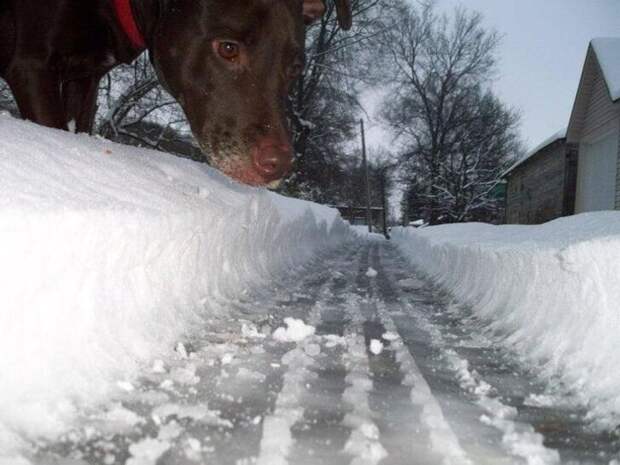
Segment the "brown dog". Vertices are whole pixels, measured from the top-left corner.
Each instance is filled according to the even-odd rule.
[[[72,120],[78,132],[90,132],[93,123],[99,80],[111,69],[121,63],[129,63],[147,48],[161,83],[178,100],[185,112],[194,134],[203,149],[210,153],[213,165],[233,178],[251,185],[265,185],[278,180],[290,170],[292,151],[285,115],[285,101],[291,84],[303,67],[304,25],[320,17],[325,8],[321,0],[0,0],[0,74],[9,84],[23,117],[49,127],[66,129]],[[342,29],[349,29],[351,22],[350,0],[335,0]]]

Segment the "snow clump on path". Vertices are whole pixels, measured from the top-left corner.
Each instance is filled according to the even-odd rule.
[[[289,317],[284,319],[284,323],[286,324],[286,328],[280,327],[275,330],[272,336],[274,339],[280,342],[300,342],[315,334],[315,327],[306,324],[301,320]]]

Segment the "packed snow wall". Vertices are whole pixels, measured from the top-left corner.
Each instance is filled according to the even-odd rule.
[[[30,437],[57,433],[71,420],[77,405],[92,404],[105,397],[116,381],[138,377],[141,366],[172,350],[175,343],[200,329],[218,307],[211,303],[241,296],[248,290],[277,285],[279,277],[347,238],[352,233],[335,210],[234,183],[207,166],[154,151],[125,147],[102,139],[52,130],[0,115],[0,451],[16,445],[19,431]]]
[[[433,277],[459,301],[468,304],[476,316],[480,317],[497,340],[539,368],[542,376],[556,379],[553,384],[572,394],[588,407],[592,420],[601,427],[614,428],[620,420],[620,313],[620,212],[598,212],[560,219],[540,226],[494,226],[486,224],[470,224],[448,225],[418,229],[400,227],[392,234],[400,248],[421,271]]]

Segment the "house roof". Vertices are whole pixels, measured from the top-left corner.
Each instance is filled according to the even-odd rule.
[[[616,105],[620,105],[620,68],[620,38],[598,38],[592,40],[589,45],[573,107],[568,125],[567,140],[572,143],[579,142],[584,124],[584,116],[587,111],[596,77],[600,75],[606,85],[611,102]]]
[[[620,38],[598,38],[591,41],[591,45],[593,50],[596,55],[609,91],[611,99],[615,102],[620,99]]]
[[[563,129],[557,132],[548,138],[531,150],[523,157],[515,163],[503,173],[502,173],[501,177],[504,177],[511,173],[512,171],[523,164],[528,160],[541,151],[556,142],[565,139],[567,134],[567,128],[563,128]]]

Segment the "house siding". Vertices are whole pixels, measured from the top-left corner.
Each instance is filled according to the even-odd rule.
[[[567,143],[578,143],[582,135],[584,125],[586,119],[587,109],[591,99],[593,86],[589,85],[601,71],[596,57],[592,47],[589,47],[575,100],[571,114],[567,131]]]
[[[540,224],[571,213],[574,206],[574,196],[566,196],[566,184],[571,182],[571,177],[567,175],[567,146],[563,141],[554,144],[542,150],[525,163],[517,168],[509,175],[506,198],[506,223],[511,224]]]
[[[594,77],[592,91],[587,111],[584,116],[583,130],[581,141],[582,144],[591,143],[612,132],[620,133],[620,104],[612,102],[608,89],[601,70],[596,61],[596,72]],[[620,144],[619,142],[617,154],[615,209],[620,210]]]
[[[581,138],[582,142],[592,142],[612,131],[617,131],[620,126],[620,113],[619,106],[611,101],[607,87],[601,72],[599,71],[594,79],[593,88],[585,119]]]

